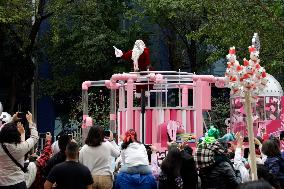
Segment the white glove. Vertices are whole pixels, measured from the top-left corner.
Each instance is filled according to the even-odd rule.
[[[117,57],[121,57],[123,54],[123,52],[119,49],[114,46],[113,46],[115,50],[115,56]]]

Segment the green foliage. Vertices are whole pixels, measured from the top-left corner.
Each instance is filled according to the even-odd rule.
[[[251,43],[252,34],[256,32],[259,33],[261,42],[261,52],[260,56],[263,65],[269,65],[274,61],[280,63],[284,63],[284,52],[282,43],[280,42],[284,40],[284,22],[282,27],[274,20],[284,18],[283,15],[284,11],[280,8],[283,7],[283,1],[270,1],[269,3],[265,3],[265,1],[252,1],[248,0],[240,1],[234,0],[232,1],[226,0],[224,1],[206,1],[207,12],[208,12],[207,16],[208,22],[202,26],[198,33],[197,37],[201,35],[209,35],[206,39],[206,43],[218,48],[213,54],[223,52],[223,56],[227,53],[227,49],[231,46],[235,46],[239,57],[244,57],[249,58],[248,47]],[[263,9],[268,9],[277,18],[271,18]]]
[[[74,107],[80,103],[81,87],[82,82],[88,80],[105,80],[110,78],[113,73],[120,72],[130,71],[130,63],[120,62],[114,55],[113,45],[123,50],[126,50],[133,47],[134,42],[143,31],[139,31],[140,27],[135,26],[135,23],[123,29],[121,25],[124,18],[124,11],[130,8],[120,1],[107,0],[103,1],[85,0],[72,1],[70,2],[63,0],[50,0],[48,10],[54,12],[53,16],[50,20],[51,28],[48,34],[42,39],[41,43],[47,51],[49,63],[51,64],[51,77],[41,79],[40,91],[42,95],[48,95],[53,97],[56,104],[70,104]],[[90,111],[96,112],[93,115],[101,114],[106,112],[99,109],[99,102],[95,100],[90,100]],[[109,119],[105,115],[100,117],[107,120]],[[72,108],[64,110],[68,114]],[[105,108],[109,103],[103,103],[102,104]]]
[[[226,129],[227,127],[225,124],[225,120],[228,118],[230,118],[230,106],[229,101],[227,98],[221,97],[213,97],[212,100],[212,108],[210,112],[209,110],[210,117],[205,118],[205,122],[208,128],[211,124],[213,125],[220,130],[221,134],[222,135],[226,133]]]
[[[109,127],[109,106],[110,108],[109,90],[105,89],[106,88],[100,89],[96,89],[92,90],[88,95],[89,105],[88,109],[89,113],[89,116],[93,118],[94,124],[97,124],[107,128]],[[70,114],[72,119],[78,120],[78,122],[82,122],[82,102],[80,97],[79,100],[75,103],[73,103],[73,107],[71,108],[71,112]]]
[[[140,15],[159,25],[161,29],[168,31],[166,40],[168,44],[170,55],[170,63],[173,62],[172,69],[181,68],[189,59],[191,71],[198,71],[206,69],[208,65],[213,63],[226,55],[230,46],[236,46],[239,58],[248,57],[248,47],[251,43],[251,38],[255,32],[259,33],[261,42],[261,52],[260,57],[264,66],[267,66],[268,71],[273,75],[280,73],[277,68],[282,67],[284,60],[284,50],[282,41],[284,40],[284,0],[275,1],[247,0],[240,1],[238,0],[228,0],[218,1],[206,0],[202,1],[192,0],[134,0],[141,6],[144,11]]]
[[[158,24],[162,31],[165,37],[165,41],[168,47],[169,51],[169,62],[172,70],[176,70],[180,68],[188,67],[191,72],[194,72],[206,69],[208,65],[206,63],[204,57],[207,57],[207,49],[202,44],[204,39],[201,37],[197,39],[193,37],[194,35],[199,29],[206,20],[206,13],[202,2],[198,1],[178,0],[134,0],[142,7],[143,11],[140,13],[140,17],[144,17],[153,23]],[[146,19],[142,19],[142,23],[143,21]]]
[[[31,1],[27,0],[1,0],[0,3],[0,24],[5,24],[18,23],[18,24],[23,21],[27,21],[27,18],[31,18],[32,14],[32,6]]]
[[[24,101],[29,98],[30,92],[30,86],[33,79],[33,72],[34,68],[32,62],[30,58],[27,54],[27,48],[30,44],[30,40],[29,36],[32,23],[32,6],[31,1],[25,0],[1,0],[0,3],[0,71],[0,80],[4,82],[1,83],[1,88],[3,88],[5,92],[4,92],[1,100],[4,104],[6,111],[13,113],[16,109],[19,103],[23,109],[28,109],[30,106],[30,101]]]

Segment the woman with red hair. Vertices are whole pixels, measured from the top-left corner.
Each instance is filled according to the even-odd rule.
[[[123,142],[121,146],[122,150],[121,152],[122,166],[116,179],[115,188],[118,189],[123,188],[134,189],[142,189],[147,188],[152,189],[156,189],[156,183],[150,167],[147,152],[145,146],[137,140],[137,136],[136,132],[132,129],[126,132]]]

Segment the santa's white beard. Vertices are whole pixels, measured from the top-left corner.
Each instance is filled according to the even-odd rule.
[[[134,45],[134,47],[132,51],[132,55],[131,60],[132,58],[133,62],[134,71],[138,71],[139,69],[138,64],[138,60],[141,54],[143,53],[144,49],[145,48],[138,48],[137,45]]]
[[[145,48],[141,48],[141,50],[135,45],[132,51],[132,57],[131,58],[134,62],[133,61],[134,65],[136,62],[138,65],[138,60],[141,54],[143,53],[144,49]]]

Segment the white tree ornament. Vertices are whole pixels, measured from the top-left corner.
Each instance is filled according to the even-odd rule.
[[[246,117],[248,134],[249,140],[249,144],[251,163],[251,174],[252,180],[257,180],[257,175],[255,149],[254,140],[253,125],[253,121],[251,103],[255,102],[255,100],[259,93],[263,90],[266,85],[268,81],[266,77],[266,72],[264,68],[260,66],[259,52],[260,48],[260,43],[259,38],[257,33],[255,33],[252,40],[252,44],[249,48],[250,56],[250,60],[243,59],[243,65],[240,65],[236,58],[235,51],[235,47],[231,47],[227,56],[228,61],[225,75],[227,87],[231,88],[231,95],[236,95],[240,96],[245,97],[245,101]]]

